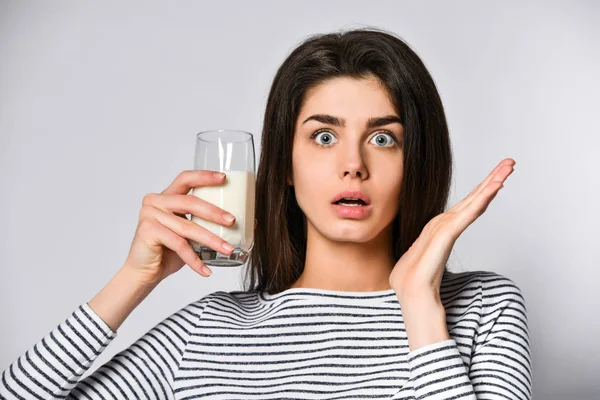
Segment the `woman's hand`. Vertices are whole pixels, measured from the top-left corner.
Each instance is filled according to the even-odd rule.
[[[438,215],[426,224],[421,234],[395,265],[390,275],[389,282],[391,287],[395,290],[400,303],[410,304],[422,301],[439,300],[439,291],[444,270],[455,241],[468,226],[484,213],[491,202],[503,186],[503,182],[514,170],[515,160],[508,158],[500,162],[494,169],[467,197],[447,211]]]
[[[227,255],[231,254],[232,250],[225,248],[226,241],[187,218],[185,214],[191,214],[200,218],[230,227],[236,220],[227,221],[223,218],[230,213],[213,204],[189,194],[190,189],[197,187],[223,184],[225,175],[218,177],[213,171],[203,170],[187,170],[180,173],[172,183],[160,194],[151,193],[146,195],[143,200],[136,232],[127,258],[123,268],[141,284],[153,287],[170,275],[181,269],[184,264],[188,264],[192,269],[206,277],[211,273],[193,250],[187,239],[191,239]]]
[[[228,213],[217,206],[191,195],[186,195],[191,188],[212,185],[221,185],[224,181],[224,176],[215,176],[213,171],[199,170],[186,170],[179,174],[169,187],[160,194],[151,193],[144,197],[137,228],[126,262],[113,278],[88,304],[95,313],[115,332],[132,312],[162,280],[181,269],[186,263],[194,270],[204,276],[209,276],[211,272],[202,271],[203,263],[193,250],[187,239],[192,239],[225,254],[230,254],[232,250],[227,250],[222,245],[227,242],[186,218],[188,213],[225,226],[231,226],[234,220],[227,222],[222,217]]]

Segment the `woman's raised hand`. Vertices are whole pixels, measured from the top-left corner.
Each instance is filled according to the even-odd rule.
[[[515,160],[508,158],[501,161],[480,184],[475,187],[468,196],[448,210],[432,218],[425,226],[420,235],[398,261],[390,274],[389,282],[400,298],[440,297],[439,292],[443,273],[453,246],[462,232],[485,212],[492,201],[504,185],[505,181],[514,170]]]

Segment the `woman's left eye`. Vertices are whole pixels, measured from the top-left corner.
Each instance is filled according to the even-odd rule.
[[[393,136],[391,134],[385,133],[378,133],[378,134],[374,136],[372,140],[375,139],[376,139],[377,144],[382,144],[384,145],[379,147],[391,147],[391,145],[395,144],[395,140]],[[386,135],[390,138],[387,141],[385,140],[382,141],[377,138],[379,138],[385,137],[382,135]],[[390,146],[385,146],[386,143],[391,144]]]

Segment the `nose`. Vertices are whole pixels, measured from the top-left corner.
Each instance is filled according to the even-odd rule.
[[[359,178],[365,180],[368,176],[368,171],[366,165],[362,146],[353,144],[348,142],[346,147],[342,149],[341,160],[342,158],[342,167],[339,169],[344,173],[340,178],[345,179],[347,175],[352,179]]]

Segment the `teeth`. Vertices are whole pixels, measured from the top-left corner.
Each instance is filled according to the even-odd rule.
[[[338,204],[345,206],[350,206],[354,207],[363,206],[362,204],[357,204],[351,203],[353,204],[341,202]]]

